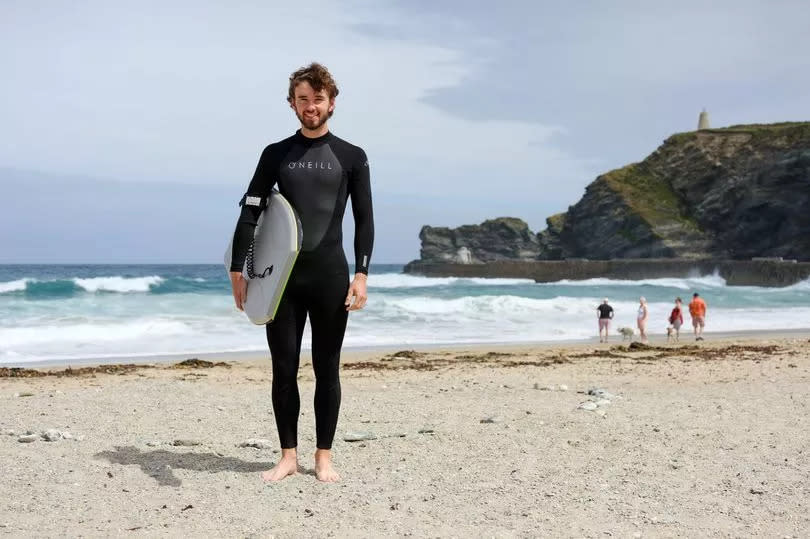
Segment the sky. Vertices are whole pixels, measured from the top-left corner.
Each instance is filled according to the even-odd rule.
[[[299,126],[285,100],[290,72],[315,60],[328,66],[341,89],[329,130],[366,150],[371,169],[376,229],[374,263],[397,263],[419,258],[419,229],[424,225],[453,227],[502,216],[522,217],[536,233],[544,228],[546,217],[568,209],[599,174],[643,159],[672,133],[695,130],[700,109],[707,108],[713,126],[810,120],[810,9],[803,1],[633,2],[468,1],[312,0],[305,3],[261,1],[0,1],[0,263],[215,263],[221,260],[238,215],[238,204],[264,146],[292,134]],[[344,233],[348,258],[353,260],[351,212],[347,211]]]

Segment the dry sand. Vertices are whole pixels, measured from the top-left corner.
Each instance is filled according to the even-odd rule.
[[[0,536],[252,536],[631,537],[807,537],[810,533],[810,442],[807,401],[810,364],[808,334],[788,337],[764,336],[648,350],[611,350],[609,345],[472,347],[413,354],[359,353],[344,355],[342,411],[333,453],[343,480],[336,484],[320,484],[311,473],[314,438],[311,367],[301,367],[302,412],[299,426],[302,472],[279,483],[263,483],[258,474],[277,460],[277,450],[236,447],[250,438],[264,438],[277,445],[269,392],[269,361],[229,362],[229,366],[177,368],[167,365],[39,377],[0,377],[0,432],[15,431],[0,437]],[[50,428],[69,433],[75,438],[24,443],[17,439],[29,429],[37,434]],[[595,387],[616,395],[592,412],[577,408]],[[343,439],[348,432],[372,432],[378,439],[349,443]],[[193,446],[172,446],[175,439],[200,443]]]

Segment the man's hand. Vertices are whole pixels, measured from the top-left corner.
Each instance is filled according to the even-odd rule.
[[[247,282],[244,278],[241,272],[235,272],[229,272],[232,288],[233,295],[237,309],[243,312],[246,298]]]
[[[352,311],[362,309],[365,305],[367,301],[367,275],[362,273],[356,273],[349,287],[348,293],[345,301],[346,311]]]

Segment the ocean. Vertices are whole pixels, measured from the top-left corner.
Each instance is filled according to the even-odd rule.
[[[588,339],[597,336],[596,307],[607,296],[617,315],[612,326],[634,325],[639,296],[646,296],[650,312],[649,334],[664,334],[674,298],[679,295],[687,303],[696,290],[708,303],[707,337],[714,331],[801,329],[810,327],[810,280],[785,288],[730,287],[717,275],[631,281],[596,279],[539,284],[523,279],[431,278],[402,274],[402,265],[377,264],[370,269],[368,306],[350,316],[344,347],[400,347],[473,343],[517,343]],[[233,305],[229,281],[221,265],[0,265],[0,365],[21,366],[35,362],[107,361],[121,358],[234,352],[266,352],[265,329],[250,323]],[[309,330],[304,335],[304,348],[309,348]],[[687,315],[684,330],[692,330]]]

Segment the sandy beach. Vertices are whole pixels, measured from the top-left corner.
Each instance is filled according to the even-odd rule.
[[[806,537],[810,532],[810,443],[807,390],[810,379],[810,333],[764,334],[695,342],[685,337],[677,346],[657,339],[652,348],[628,349],[627,343],[456,347],[451,349],[345,352],[342,378],[343,402],[334,451],[342,482],[322,485],[313,476],[314,429],[312,407],[314,379],[306,361],[300,371],[302,413],[299,426],[301,473],[278,483],[263,483],[258,472],[272,466],[279,455],[270,399],[270,372],[268,359],[182,366],[175,363],[62,370],[29,372],[0,369],[0,536],[70,536],[383,537]],[[239,446],[259,438],[270,443],[264,448]],[[350,436],[373,439],[346,442]]]

